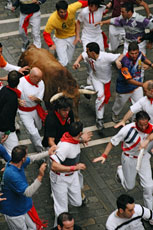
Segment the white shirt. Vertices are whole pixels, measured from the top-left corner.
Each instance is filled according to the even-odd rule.
[[[94,60],[90,58],[89,59],[87,53],[85,52],[82,53],[82,58],[83,56],[84,61],[89,63],[91,67],[92,71],[91,76],[94,77],[99,80],[103,83],[105,84],[111,81],[112,73],[112,63],[116,61],[116,60],[120,55],[121,54],[116,54],[108,53],[100,51],[99,56],[97,59],[98,60]]]
[[[43,99],[44,91],[45,88],[44,83],[42,80],[38,83],[38,87],[34,86],[36,85],[32,85],[24,78],[26,77],[21,77],[20,80],[20,82],[17,88],[21,91],[21,99],[24,100],[25,100],[25,104],[24,107],[32,107],[37,105],[37,103],[33,101],[32,101],[27,97],[30,96],[31,96],[31,95],[36,97],[40,99],[41,100]]]
[[[108,218],[106,224],[106,229],[109,230],[116,230],[114,229],[123,230],[144,230],[144,228],[141,221],[142,217],[144,219],[150,219],[152,213],[153,212],[148,209],[137,204],[135,204],[134,212],[135,210],[135,212],[131,218],[121,218],[117,216],[117,210],[114,211]],[[121,225],[123,226],[120,226]],[[117,228],[118,227],[120,228]]]
[[[6,66],[2,68],[5,70],[9,72],[13,71],[14,70],[19,71],[19,70],[21,67],[10,64],[7,62]]]
[[[102,32],[101,27],[100,25],[95,26],[95,23],[100,22],[102,20],[103,14],[106,8],[106,6],[103,6],[99,8],[98,7],[97,11],[93,12],[93,13],[89,11],[89,7],[86,7],[82,9],[78,16],[78,20],[82,23],[83,23],[82,36],[82,38],[89,36],[94,38]]]
[[[122,149],[127,153],[133,156],[138,156],[140,151],[139,148],[140,141],[141,141],[145,140],[148,135],[148,134],[145,133],[140,131],[136,128],[136,126],[135,122],[134,122],[127,125],[122,128],[121,129],[116,135],[111,138],[111,141],[112,145],[116,146],[121,142],[123,142]],[[123,149],[127,149],[130,148],[129,150],[125,150]],[[133,147],[132,147],[135,143],[136,145]]]
[[[50,157],[56,161],[56,162],[60,163],[59,159],[63,162],[64,160],[65,162],[66,158],[73,159],[77,157],[80,153],[80,144],[78,143],[79,144],[74,144],[66,142],[62,142],[60,141],[57,146],[58,146],[57,151],[56,149],[56,154],[55,154]]]
[[[149,97],[145,96],[140,99],[134,104],[130,107],[130,109],[132,112],[132,113],[136,114],[138,112],[143,110],[143,111],[147,112],[150,117],[150,123],[152,123],[153,125],[153,101],[151,105],[151,101],[147,98]]]

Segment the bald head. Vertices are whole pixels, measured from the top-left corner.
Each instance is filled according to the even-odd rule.
[[[143,86],[145,94],[146,94],[146,96],[153,98],[153,80],[149,80],[145,82],[144,82]]]
[[[42,80],[42,76],[43,76],[42,72],[39,68],[35,67],[33,67],[30,72],[30,79],[33,84],[37,84]]]

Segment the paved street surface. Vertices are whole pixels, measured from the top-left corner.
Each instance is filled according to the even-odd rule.
[[[95,126],[95,114],[94,107],[95,95],[89,101],[83,96],[81,96],[79,110],[80,118],[86,128],[93,131],[93,138],[88,147],[82,149],[81,162],[86,163],[87,169],[83,172],[84,178],[84,191],[88,199],[87,205],[79,208],[71,207],[69,209],[74,216],[76,222],[85,230],[101,230],[105,229],[105,223],[108,216],[116,207],[116,199],[120,194],[125,193],[124,189],[115,180],[115,175],[117,167],[120,163],[121,153],[121,146],[117,147],[112,151],[104,165],[99,163],[95,164],[92,163],[92,159],[102,153],[111,136],[112,136],[118,131],[113,128],[114,123],[111,120],[111,108],[113,104],[115,95],[115,82],[117,75],[117,71],[114,65],[113,68],[113,73],[111,89],[112,93],[112,96],[108,105],[106,105],[105,118],[105,128],[102,133],[99,134]],[[19,11],[12,13],[8,10],[4,10],[5,0],[1,0],[0,11],[0,41],[3,45],[3,54],[6,59],[9,62],[13,64],[17,64],[21,51],[22,43],[18,33],[18,25]],[[33,197],[34,204],[41,218],[48,220],[48,230],[53,226],[54,216],[53,205],[53,201],[50,195],[50,185],[47,170],[41,187]],[[55,6],[56,0],[48,0],[45,4],[41,6],[42,18],[42,29],[43,29],[49,15],[49,14],[55,10]],[[86,66],[82,63],[81,68],[76,71],[72,70],[72,65],[67,66],[78,82],[79,85],[86,84]],[[139,179],[138,179],[134,190],[128,192],[129,195],[132,195],[137,203],[143,204],[142,195],[142,189],[139,183]],[[20,144],[28,144],[29,153],[33,153],[34,151],[28,136],[22,124],[21,125],[21,131],[19,135]],[[37,163],[32,164],[34,165],[29,166],[26,172],[29,184],[31,184],[37,176],[39,167]],[[0,229],[6,230],[8,229],[2,214],[0,217]],[[80,43],[76,48],[74,59],[83,51]],[[145,72],[145,79],[152,79],[153,70],[149,70]],[[147,57],[153,61],[152,49],[147,51]],[[127,104],[121,114],[121,118],[129,108],[129,104]],[[151,11],[153,14],[153,6],[152,1],[146,0],[146,1],[150,6]],[[145,224],[145,229],[149,230],[153,229],[146,221]],[[0,76],[5,76],[6,72],[0,70]],[[108,34],[108,27],[106,26],[102,29]],[[42,47],[47,48],[44,42],[42,37]],[[144,11],[139,8],[137,10],[144,15]],[[118,52],[122,52],[123,47],[119,47]],[[31,35],[29,32],[30,39],[31,41]],[[41,132],[43,136],[43,129]]]

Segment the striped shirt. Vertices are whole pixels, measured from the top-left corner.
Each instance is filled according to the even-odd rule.
[[[145,29],[147,28],[151,30],[153,29],[153,24],[150,20],[139,14],[135,12],[134,12],[131,18],[129,19],[124,19],[121,14],[121,16],[113,18],[110,21],[110,23],[116,26],[124,27],[125,31],[125,38],[127,42],[129,42],[136,41],[138,37],[142,37],[145,33]]]
[[[122,150],[127,153],[131,155],[132,156],[138,156],[140,151],[139,148],[140,141],[141,141],[145,140],[148,135],[148,134],[137,129],[136,124],[137,123],[133,122],[123,127],[116,135],[111,138],[111,141],[112,145],[117,146],[121,141],[122,143]],[[149,130],[152,131],[153,129],[153,125],[149,123],[148,124]]]

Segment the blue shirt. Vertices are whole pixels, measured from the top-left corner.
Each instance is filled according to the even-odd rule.
[[[0,212],[9,216],[17,216],[22,215],[26,213],[31,209],[32,205],[32,199],[28,197],[25,196],[24,193],[28,185],[24,170],[24,169],[30,162],[30,158],[27,157],[26,161],[25,161],[21,167],[22,168],[18,168],[8,162],[5,169],[3,176],[2,183],[2,187],[3,197],[7,198],[7,200],[0,202]]]
[[[126,93],[131,93],[134,89],[138,88],[138,86],[133,84],[131,84],[127,81],[131,79],[132,79],[139,82],[142,82],[141,70],[142,66],[142,62],[144,62],[145,58],[145,56],[141,53],[143,52],[139,52],[137,59],[135,62],[131,59],[128,53],[124,56],[121,62],[122,63],[122,67],[120,71],[119,70],[119,75],[117,79],[116,89],[117,93],[123,94]]]
[[[6,162],[10,161],[11,157],[10,156],[7,152],[5,148],[4,149],[3,145],[0,144],[0,157],[2,157]]]

